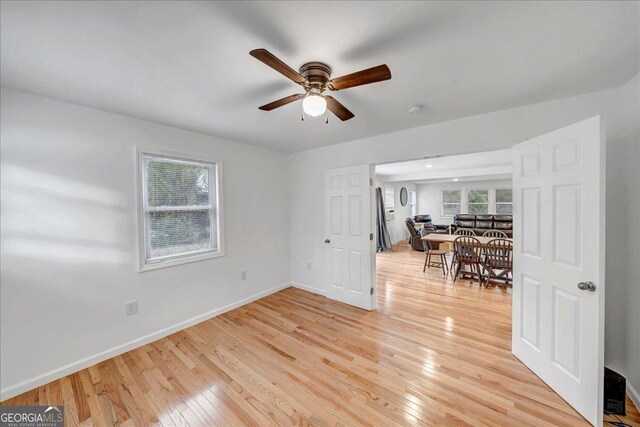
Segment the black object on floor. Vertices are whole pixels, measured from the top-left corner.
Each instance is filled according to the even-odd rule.
[[[626,400],[626,381],[624,377],[611,369],[605,367],[604,392],[604,411],[610,413],[620,415],[626,415],[626,410],[625,406]]]

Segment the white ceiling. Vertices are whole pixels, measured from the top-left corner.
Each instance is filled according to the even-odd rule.
[[[465,116],[570,96],[622,85],[639,70],[638,2],[385,2],[133,2],[1,2],[1,85],[97,108],[289,152],[323,146]],[[300,122],[300,102],[271,112],[258,111],[257,106],[299,91],[298,86],[248,55],[251,49],[265,47],[294,68],[313,60],[327,62],[337,76],[384,63],[390,65],[393,80],[338,92],[335,96],[357,115],[344,124],[332,116],[327,126],[321,118]],[[423,114],[409,115],[407,109],[417,103],[425,106]]]
[[[403,181],[411,181],[416,183],[439,182],[445,182],[454,179],[462,181],[485,179],[504,179],[511,178],[512,170],[512,153],[510,149],[500,150],[416,160],[376,165],[376,178],[384,182]]]

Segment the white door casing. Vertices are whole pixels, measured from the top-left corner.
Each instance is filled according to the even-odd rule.
[[[372,235],[373,231],[372,218],[372,168],[369,164],[344,168],[330,169],[325,172],[325,208],[326,244],[328,272],[327,297],[367,310],[372,310],[372,292],[374,276],[373,245]]]
[[[514,234],[513,315],[512,352],[517,357],[590,422],[602,426],[604,358],[604,319],[605,177],[604,130],[600,117],[597,116],[516,145],[513,149]],[[577,285],[594,281],[595,291],[581,290]]]

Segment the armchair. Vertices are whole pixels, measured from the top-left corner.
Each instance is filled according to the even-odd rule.
[[[417,230],[414,222],[412,218],[408,217],[405,221],[405,225],[406,225],[409,232],[409,243],[414,250],[420,251],[424,251],[424,247],[423,242],[421,239],[421,234]]]
[[[415,223],[419,224],[423,224],[423,228],[428,231],[432,233],[446,233],[448,229],[448,225],[433,224],[431,216],[428,214],[423,215],[417,215],[411,218]]]

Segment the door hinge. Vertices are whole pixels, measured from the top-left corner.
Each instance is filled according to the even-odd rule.
[[[373,237],[374,237],[373,233],[370,233],[370,241],[373,241]]]
[[[373,295],[374,293],[374,288],[371,288],[370,291],[370,295]]]
[[[370,181],[370,186],[373,186],[373,179],[370,178],[369,183]]]

